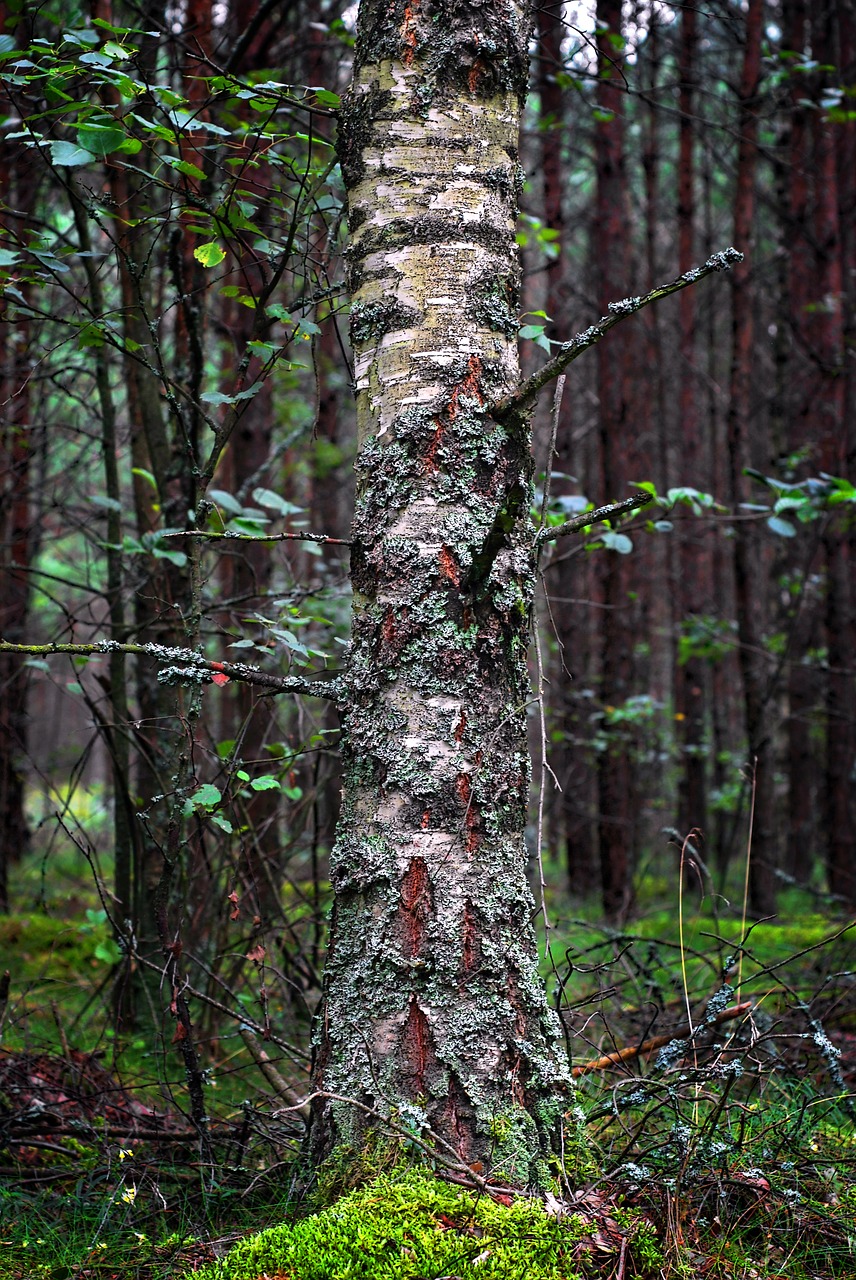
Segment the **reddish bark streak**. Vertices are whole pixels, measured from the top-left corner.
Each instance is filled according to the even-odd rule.
[[[401,906],[399,912],[404,942],[411,957],[417,956],[421,951],[424,939],[425,925],[433,905],[431,887],[426,864],[422,857],[413,857],[401,885]]]
[[[394,613],[391,606],[387,609],[382,628],[382,633],[383,639],[386,644],[390,644],[395,640],[396,632]]]
[[[453,583],[456,587],[460,587],[460,572],[454,554],[446,545],[441,547],[439,555],[441,574],[447,579]]]
[[[404,20],[401,27],[401,37],[405,47],[403,55],[403,62],[408,67],[412,65],[417,47],[416,23],[417,19],[416,14],[417,5],[409,4],[405,7]]]
[[[425,1015],[418,1005],[416,997],[412,995],[401,1044],[404,1059],[412,1077],[414,1094],[425,1093],[425,1080],[426,1070],[433,1055],[433,1049],[430,1029]]]
[[[464,395],[475,398],[480,405],[484,404],[485,398],[480,389],[480,380],[482,369],[482,363],[478,355],[471,355],[468,361],[466,373],[463,378],[453,389],[446,411],[446,416],[449,422],[454,422],[457,417],[460,398]]]
[[[466,807],[464,821],[467,833],[465,848],[468,853],[473,852],[479,843],[478,825],[479,815],[478,811],[471,799],[471,787],[469,774],[462,773],[457,776],[455,785],[458,796]]]
[[[467,723],[466,711],[462,710],[459,722],[455,729],[454,734],[455,741],[460,744],[463,738]]]
[[[438,468],[436,461],[436,455],[440,445],[445,429],[439,419],[435,419],[436,425],[436,429],[424,459],[426,471],[431,472],[436,472]]]

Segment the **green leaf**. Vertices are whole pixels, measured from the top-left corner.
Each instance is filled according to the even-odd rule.
[[[189,161],[183,160],[172,161],[168,160],[172,167],[184,175],[200,180],[204,180],[206,176],[203,170],[196,165]],[[215,260],[218,261],[222,260],[222,258]],[[225,253],[221,256],[225,257]]]
[[[82,328],[78,336],[78,348],[82,350],[89,348],[102,348],[105,343],[105,331],[102,327],[95,323],[89,323]]]
[[[94,950],[94,956],[106,964],[115,965],[122,959],[122,952],[114,939],[107,939],[98,943]]]
[[[250,786],[254,791],[281,790],[281,785],[278,779],[270,775],[264,775],[250,780]]]
[[[123,129],[112,122],[88,122],[79,126],[77,130],[78,143],[96,156],[104,156],[116,150],[124,143],[126,136]]]
[[[213,241],[197,247],[194,251],[194,256],[204,267],[212,267],[217,265],[224,260],[226,256],[225,252],[217,242]]]
[[[143,479],[157,492],[157,483],[153,473],[142,468],[132,468],[132,475],[138,476]]]
[[[231,822],[223,815],[219,813],[213,813],[210,816],[212,822],[221,829],[228,834],[232,834],[234,829]]]
[[[266,488],[255,488],[252,494],[253,500],[263,507],[283,515],[289,515],[299,513],[303,509],[282,498],[278,493]]]
[[[122,46],[112,41],[107,41],[102,47],[102,52],[114,60],[123,61],[127,60],[132,56],[130,51]]]
[[[267,519],[263,517],[236,516],[229,521],[228,530],[253,535],[261,535],[265,533],[265,525],[269,523]]]
[[[600,539],[604,546],[611,550],[623,555],[630,554],[633,549],[633,544],[631,539],[625,535],[610,530],[601,533]]]
[[[156,545],[151,548],[151,553],[154,558],[161,559],[165,559],[179,567],[184,567],[187,563],[187,555],[183,552],[176,550],[168,550],[160,546]]]
[[[778,517],[774,515],[768,518],[766,522],[769,528],[775,533],[783,537],[795,537],[796,531],[789,521]]]
[[[217,787],[211,784],[202,784],[190,798],[190,804],[195,808],[205,808],[212,807],[219,804],[222,799],[222,793]]]
[[[50,143],[51,153],[51,160],[54,165],[64,167],[77,167],[92,163],[96,158],[92,152],[77,144],[67,141],[53,139]]]
[[[218,489],[209,489],[207,495],[207,497],[229,512],[236,515],[240,515],[243,509],[242,504],[231,494],[226,491]]]
[[[20,261],[20,254],[9,250],[0,248],[0,268],[4,268],[12,265]]]
[[[519,336],[524,339],[534,340],[544,335],[545,325],[540,325],[529,324],[522,326],[519,330]]]

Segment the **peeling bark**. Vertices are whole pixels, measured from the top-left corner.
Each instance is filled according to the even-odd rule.
[[[529,776],[525,708],[530,696],[526,657],[534,578],[531,461],[528,421],[502,425],[490,417],[489,406],[517,387],[516,313],[519,274],[513,231],[518,187],[517,136],[527,68],[528,14],[513,2],[491,0],[480,7],[363,2],[352,86],[341,117],[340,156],[349,194],[350,262],[359,444],[352,558],[354,609],[348,697],[343,715],[344,802],[330,868],[335,900],[314,1073],[314,1088],[346,1097],[440,1137],[469,1166],[516,1185],[543,1181],[570,1088],[558,1034],[537,970],[524,833]],[[360,1148],[372,1119],[348,1104],[322,1098],[315,1103],[311,1140],[317,1161],[341,1144]]]

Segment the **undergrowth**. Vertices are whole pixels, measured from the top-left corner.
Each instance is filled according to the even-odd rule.
[[[200,1280],[259,1280],[263,1275],[307,1280],[403,1280],[454,1275],[461,1280],[569,1280],[590,1272],[585,1262],[597,1254],[599,1268],[607,1256],[629,1253],[634,1262],[632,1274],[646,1274],[659,1264],[660,1254],[651,1228],[639,1213],[623,1212],[615,1241],[597,1243],[597,1226],[580,1214],[551,1215],[539,1200],[520,1198],[503,1204],[447,1184],[422,1171],[411,1170],[383,1176],[308,1219],[274,1228],[239,1243],[221,1262],[201,1272]]]
[[[554,931],[548,982],[578,1074],[576,1102],[584,1114],[591,1158],[566,1182],[557,1168],[551,1214],[538,1199],[505,1204],[402,1168],[416,1156],[404,1143],[335,1184],[342,1198],[330,1205],[332,1183],[314,1184],[301,1156],[301,1124],[282,1088],[305,1091],[296,1066],[306,1046],[272,998],[266,1008],[274,1036],[247,1052],[243,1024],[210,1018],[198,1033],[206,1074],[211,1153],[204,1155],[189,1123],[181,1067],[166,1041],[173,1023],[120,1038],[109,1033],[113,945],[100,909],[86,902],[52,921],[36,910],[0,922],[0,966],[13,970],[0,1032],[0,1280],[167,1280],[206,1267],[205,1280],[348,1280],[352,1277],[512,1280],[531,1276],[738,1280],[823,1280],[856,1277],[856,1135],[853,1101],[856,1060],[856,927],[807,912],[742,928],[736,913],[685,909],[682,936],[676,933],[674,911],[663,908],[618,929],[576,920]],[[259,1020],[257,959],[238,954],[251,979],[240,1007]]]

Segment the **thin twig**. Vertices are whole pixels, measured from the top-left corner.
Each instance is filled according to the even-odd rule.
[[[226,683],[217,677],[267,688],[277,692],[289,692],[336,700],[340,691],[339,678],[324,671],[315,677],[277,676],[248,664],[209,660],[195,650],[151,644],[121,643],[109,640],[80,644],[70,643],[16,644],[0,639],[0,652],[24,654],[36,657],[57,654],[76,656],[91,656],[118,652],[152,657],[165,664],[157,676],[160,683]]]
[[[561,525],[539,529],[535,538],[536,546],[552,541],[587,528],[591,525],[609,520],[614,517],[642,507],[655,501],[649,493],[639,492],[617,503],[606,505],[573,517]]]
[[[641,1055],[661,1048],[675,1040],[685,1039],[693,1034],[692,1027],[686,1025],[668,1034],[651,1038],[638,1045],[629,1046],[572,1068],[571,1074],[575,1078],[592,1072],[606,1070],[611,1066],[620,1064]],[[702,1026],[713,1026],[740,1017],[752,1007],[752,1001],[747,1001],[724,1010]]]
[[[608,314],[587,329],[559,347],[555,355],[513,392],[496,403],[490,410],[491,416],[500,421],[517,416],[531,408],[542,388],[559,374],[573,361],[603,338],[608,331],[623,319],[636,313],[651,303],[677,292],[695,283],[713,272],[727,270],[735,263],[742,261],[743,257],[733,246],[713,255],[701,266],[693,268],[667,284],[655,287],[643,296],[629,298],[609,304]]]
[[[275,534],[256,535],[242,534],[230,531],[218,532],[194,529],[180,530],[159,534],[159,539],[167,539],[183,537],[198,538],[214,541],[223,540],[232,542],[271,543],[291,540],[312,542],[324,545],[339,545],[348,547],[352,545],[350,540],[338,538],[328,535],[305,532],[290,532]]]

